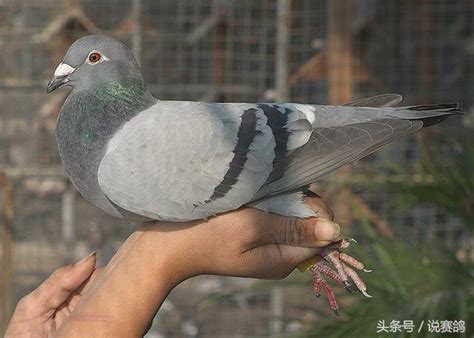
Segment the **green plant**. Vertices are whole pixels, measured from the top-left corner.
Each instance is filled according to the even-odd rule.
[[[409,319],[415,324],[415,333],[423,320],[425,325],[417,336],[431,336],[427,326],[427,320],[466,320],[466,328],[472,335],[474,327],[474,275],[472,263],[464,263],[457,260],[453,253],[439,248],[411,248],[402,242],[379,238],[367,221],[360,222],[362,230],[369,242],[370,252],[359,246],[352,249],[357,257],[361,259],[368,267],[374,268],[374,273],[364,276],[373,298],[369,299],[361,297],[348,296],[354,303],[343,307],[341,318],[333,317],[328,317],[322,322],[316,323],[307,335],[311,337],[341,337],[414,336],[407,332],[389,333],[377,333],[377,322],[384,320],[387,326],[392,320],[404,321]]]
[[[472,261],[468,259],[460,261],[453,250],[442,247],[439,243],[419,244],[414,248],[405,243],[403,238],[392,240],[379,237],[367,220],[361,218],[359,222],[361,231],[360,238],[367,238],[368,242],[363,245],[371,251],[363,250],[362,246],[352,248],[356,251],[355,255],[369,267],[374,268],[374,273],[364,276],[373,298],[367,299],[348,296],[354,304],[345,307],[341,318],[329,317],[322,322],[316,323],[307,335],[311,337],[361,337],[394,336],[398,337],[411,336],[433,336],[427,326],[429,320],[465,320],[466,332],[462,334],[447,334],[447,336],[456,336],[467,337],[474,334],[474,266]],[[422,160],[418,172],[406,175],[402,169],[393,164],[389,167],[398,177],[397,181],[388,176],[381,187],[387,188],[393,197],[393,204],[399,209],[421,203],[429,203],[461,219],[467,227],[474,228],[474,145],[468,140],[452,140],[452,141],[422,146]],[[377,333],[377,323],[383,320],[387,326],[393,320],[403,321],[407,320],[414,321],[414,333],[402,332]],[[418,334],[419,325],[423,322],[424,326]]]

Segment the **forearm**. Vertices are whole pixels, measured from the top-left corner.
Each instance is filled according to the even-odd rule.
[[[176,255],[169,257],[170,249],[166,243],[166,235],[156,231],[148,231],[142,228],[130,236],[90,288],[84,291],[84,295],[71,316],[58,331],[57,336],[64,337],[71,337],[90,336],[92,333],[97,336],[115,336],[137,337],[143,335],[156,312],[171,290],[184,278],[179,269],[174,269],[171,260],[180,259]]]
[[[171,290],[183,280],[201,274],[212,274],[259,278],[282,278],[291,272],[298,263],[320,252],[319,247],[335,240],[339,235],[339,226],[324,217],[324,208],[314,204],[319,198],[309,198],[308,202],[322,217],[317,219],[295,219],[279,217],[253,209],[243,209],[204,220],[186,223],[172,223],[158,222],[144,224],[128,238],[109,264],[104,269],[95,269],[95,256],[92,254],[73,264],[59,268],[35,290],[23,298],[18,304],[7,330],[12,336],[20,332],[24,335],[32,336],[89,337],[93,336],[132,337],[144,336],[154,316]]]
[[[251,209],[245,208],[205,220],[183,223],[170,223],[160,222],[144,224],[135,233],[130,236],[100,275],[89,283],[75,309],[58,331],[58,336],[67,337],[90,336],[122,336],[131,337],[142,336],[164,300],[172,289],[183,280],[201,274],[214,274],[258,278],[282,278],[291,272],[298,263],[315,255],[319,246],[328,244],[339,236],[339,226],[326,219],[294,219],[279,217]]]

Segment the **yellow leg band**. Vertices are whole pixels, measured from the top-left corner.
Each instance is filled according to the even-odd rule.
[[[301,272],[305,272],[309,270],[320,258],[319,256],[315,256],[313,257],[308,259],[304,261],[297,265],[298,270]]]

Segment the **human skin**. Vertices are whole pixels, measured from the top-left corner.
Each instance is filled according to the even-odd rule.
[[[101,270],[95,269],[95,256],[91,255],[76,264],[60,268],[38,288],[19,302],[6,333],[6,337],[94,337],[98,336],[131,337],[143,336],[161,305],[171,290],[183,281],[197,275],[210,274],[268,279],[281,279],[288,275],[298,263],[317,254],[319,248],[339,238],[340,226],[332,222],[333,214],[318,195],[306,198],[307,203],[319,213],[319,217],[305,220],[277,216],[246,208],[220,215],[209,220],[184,223],[151,222],[142,224],[125,242],[106,267]]]

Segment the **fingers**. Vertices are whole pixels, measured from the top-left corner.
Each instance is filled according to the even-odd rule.
[[[327,219],[321,218],[313,218],[303,219],[293,218],[275,217],[276,221],[272,224],[273,230],[273,243],[286,244],[296,246],[313,248],[327,245],[338,238],[340,234],[340,228],[338,224]]]
[[[281,279],[286,277],[296,266],[301,261],[312,257],[317,253],[317,249],[312,248],[298,247],[283,244],[267,244],[245,252],[241,258],[244,264],[240,264],[241,271],[234,271],[237,275],[255,278],[274,279]]]
[[[288,245],[283,245],[279,247],[281,251],[282,260],[287,263],[292,270],[301,262],[314,257],[317,253],[317,250],[313,248],[300,247],[296,247]]]
[[[328,219],[321,217],[303,219],[292,217],[285,217],[273,214],[265,213],[261,211],[248,208],[238,212],[231,213],[227,216],[235,218],[228,222],[235,225],[238,232],[236,236],[244,235],[250,249],[267,244],[284,244],[303,247],[315,248],[327,245],[339,238],[340,232],[340,226],[336,223]],[[222,221],[224,217],[220,216],[214,220]]]
[[[91,275],[94,270],[95,264],[95,252],[94,252],[74,264],[62,267],[58,269],[34,291],[25,297],[23,303],[28,305],[34,311],[38,314],[42,314],[57,308],[68,299],[72,292],[79,288],[87,278]]]
[[[86,293],[92,288],[95,283],[95,282],[99,277],[101,275],[104,268],[102,267],[98,267],[100,268],[94,268],[93,272],[92,273],[72,294],[68,299],[68,303],[67,306],[70,311],[72,311],[85,293]]]
[[[79,295],[81,295],[88,292],[88,291],[94,284],[96,280],[97,280],[104,270],[104,267],[94,267],[93,271],[89,277],[79,286],[75,292]]]
[[[305,202],[314,210],[318,212],[318,218],[300,219],[296,219],[282,220],[276,224],[280,224],[277,240],[284,240],[278,243],[308,247],[317,247],[324,246],[338,239],[340,234],[340,227],[337,223],[333,222],[334,214],[321,197],[308,189],[306,192]]]
[[[326,219],[333,220],[334,220],[334,213],[320,196],[309,190],[307,190],[306,193],[308,195],[305,199],[306,204],[310,206],[314,211],[318,212],[318,216]]]

